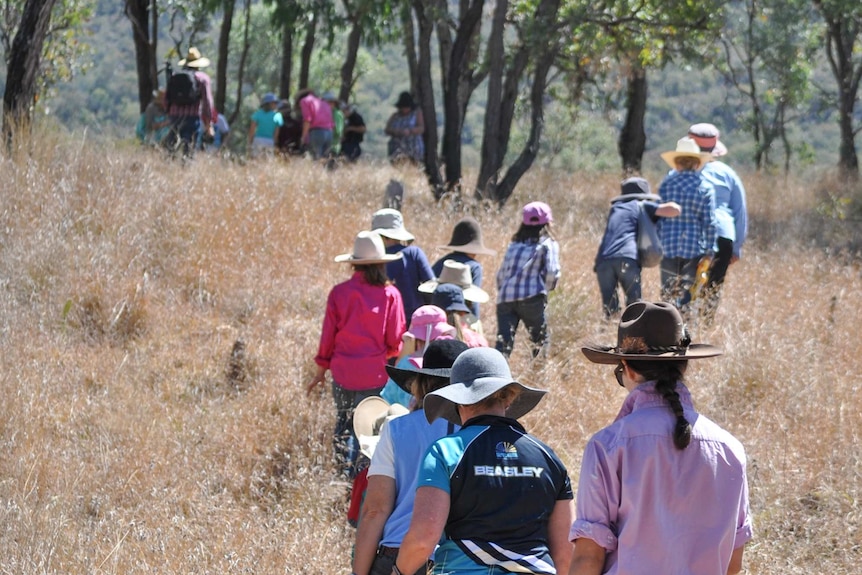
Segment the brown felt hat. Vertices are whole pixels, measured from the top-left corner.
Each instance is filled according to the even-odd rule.
[[[440,246],[441,249],[446,249],[467,254],[472,254],[495,255],[495,251],[484,246],[482,238],[482,233],[480,225],[478,221],[472,217],[468,216],[458,221],[454,227],[451,238],[448,245]]]
[[[586,345],[580,349],[591,362],[603,364],[617,364],[621,359],[630,360],[665,361],[699,359],[721,355],[723,351],[715,346],[704,344],[692,344],[679,312],[671,303],[638,301],[626,307],[621,317],[618,329],[618,340],[616,346]]]

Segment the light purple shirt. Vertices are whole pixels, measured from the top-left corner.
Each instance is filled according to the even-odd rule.
[[[576,520],[572,526],[569,539],[589,538],[607,550],[603,573],[618,575],[652,573],[698,575],[725,575],[734,549],[743,546],[753,535],[746,476],[746,457],[741,443],[716,424],[694,410],[689,391],[681,382],[676,385],[686,417],[692,425],[692,442],[682,451],[674,446],[672,436],[675,418],[667,402],[654,390],[654,382],[645,382],[628,395],[614,423],[593,436],[586,446],[577,493]]]

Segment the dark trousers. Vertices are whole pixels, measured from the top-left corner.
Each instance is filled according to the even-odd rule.
[[[199,116],[171,116],[171,129],[166,139],[166,146],[173,152],[181,152],[183,156],[191,156],[196,146],[198,133],[200,129],[201,123]]]
[[[496,345],[496,349],[507,357],[511,354],[514,344],[514,339],[519,323],[523,321],[532,343],[532,354],[535,358],[549,343],[546,313],[547,294],[539,294],[523,300],[497,303],[496,307],[498,331]]]
[[[719,237],[717,241],[718,246],[718,250],[715,256],[711,267],[709,280],[705,288],[705,298],[702,313],[704,320],[708,323],[713,320],[719,303],[721,289],[725,279],[727,271],[733,255],[733,241],[727,238]]]
[[[660,273],[662,285],[661,296],[663,301],[672,303],[682,311],[687,307],[691,300],[690,289],[694,282],[701,255],[693,258],[663,258],[660,265]]]
[[[641,268],[637,261],[627,258],[613,258],[598,262],[595,268],[602,298],[604,315],[606,319],[620,311],[620,301],[617,286],[621,287],[625,296],[625,302],[626,306],[641,299],[642,295],[641,284]]]

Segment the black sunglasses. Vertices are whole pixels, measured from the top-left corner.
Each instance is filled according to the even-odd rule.
[[[623,377],[624,367],[621,361],[617,365],[614,370],[614,375],[616,379],[620,386],[625,387],[623,381]]]

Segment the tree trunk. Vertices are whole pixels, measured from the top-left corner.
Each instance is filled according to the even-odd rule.
[[[314,47],[318,15],[313,11],[311,20],[306,28],[304,41],[301,53],[300,73],[299,84],[299,89],[303,89],[308,88],[310,73],[310,63]]]
[[[216,87],[214,104],[217,111],[224,113],[225,109],[227,88],[227,74],[229,51],[229,42],[234,12],[235,0],[223,0],[223,15],[220,30],[218,44],[218,57],[216,73]]]
[[[443,94],[444,106],[443,158],[445,165],[445,181],[449,190],[459,188],[462,175],[462,164],[461,160],[462,146],[461,140],[464,116],[463,111],[469,96],[468,90],[475,62],[470,60],[471,50],[475,35],[479,32],[484,0],[473,0],[463,11],[451,50],[448,68],[448,77]]]
[[[437,128],[437,120],[433,88],[432,71],[431,37],[433,32],[434,24],[430,16],[426,11],[423,0],[412,0],[414,9],[416,13],[419,31],[418,54],[417,66],[418,96],[424,119],[425,170],[436,199],[440,199],[444,193],[437,154],[438,139]]]
[[[228,120],[228,125],[233,125],[239,116],[242,107],[243,93],[243,88],[245,67],[250,47],[251,7],[252,0],[245,0],[244,7],[244,22],[243,45],[237,73],[237,90],[235,107]]]
[[[136,69],[137,73],[139,109],[142,114],[151,100],[154,89],[158,86],[157,69],[150,32],[150,0],[126,0],[125,13],[131,24],[135,51]]]
[[[504,36],[506,15],[508,8],[508,0],[497,0],[496,8],[493,15],[487,47],[488,66],[489,70],[488,77],[487,98],[484,121],[484,128],[479,175],[476,186],[478,191],[496,183],[496,174],[502,164],[502,149],[504,144],[501,140],[500,118],[502,110],[503,90],[503,82],[505,66]]]
[[[281,98],[286,99],[291,97],[291,84],[293,52],[294,28],[292,24],[285,23],[282,32],[282,57],[280,75],[280,81],[279,94]]]
[[[347,50],[344,63],[341,68],[340,74],[341,78],[341,84],[338,97],[343,102],[348,101],[354,85],[354,72],[357,60],[357,55],[361,43],[362,35],[361,18],[358,14],[353,17],[353,25],[347,39]]]
[[[622,163],[622,167],[624,174],[640,173],[643,154],[645,149],[646,137],[644,125],[647,101],[647,82],[646,71],[639,61],[635,59],[629,72],[627,80],[626,115],[625,122],[620,133],[618,144],[618,148]]]
[[[408,67],[410,82],[410,94],[417,94],[419,85],[418,76],[418,69],[416,49],[416,40],[411,5],[408,3],[403,3],[401,15],[403,36],[405,51],[405,55]]]
[[[12,146],[14,133],[17,128],[29,126],[31,108],[36,98],[36,79],[40,71],[40,63],[43,46],[49,27],[52,10],[56,0],[27,0],[23,10],[19,27],[12,44],[12,49],[7,70],[3,107],[3,128],[7,148]]]

